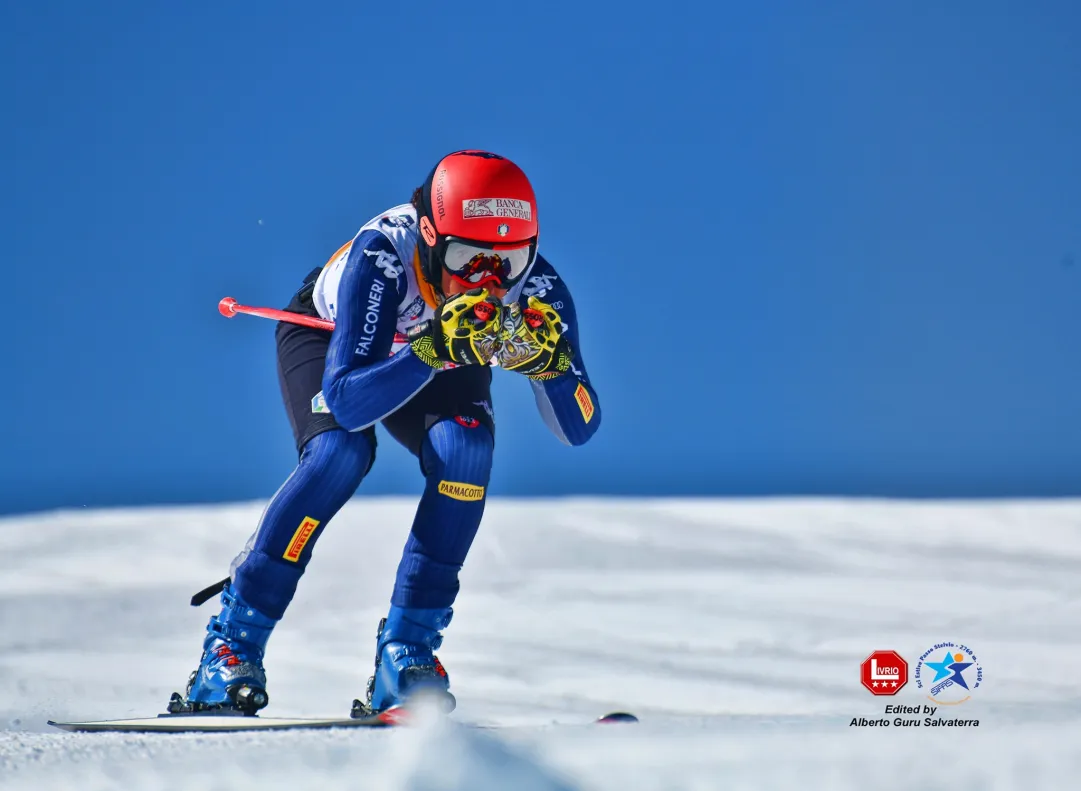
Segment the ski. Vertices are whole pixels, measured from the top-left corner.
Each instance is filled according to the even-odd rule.
[[[408,720],[407,712],[397,707],[379,713],[353,718],[298,718],[264,717],[239,713],[208,712],[204,713],[162,714],[147,718],[70,722],[48,721],[48,725],[70,732],[91,733],[191,733],[228,732],[348,728],[382,728],[406,724]],[[612,712],[593,720],[594,724],[628,723],[639,721],[634,715],[626,712]]]
[[[400,715],[392,709],[381,713],[359,718],[301,718],[263,717],[238,713],[224,713],[220,712],[181,714],[161,714],[155,717],[130,719],[72,722],[47,721],[49,725],[70,732],[100,732],[159,733],[266,731],[275,730],[387,727],[400,723]]]

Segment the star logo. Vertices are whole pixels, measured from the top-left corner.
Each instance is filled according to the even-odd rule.
[[[925,690],[929,698],[937,703],[952,704],[964,703],[983,682],[983,670],[976,655],[968,646],[950,642],[939,643],[923,653],[916,668],[915,677],[918,689]]]
[[[968,690],[968,685],[963,676],[963,671],[974,663],[964,661],[965,657],[961,652],[952,653],[948,650],[940,662],[925,662],[926,666],[935,671],[935,676],[930,683],[934,684],[946,678]]]

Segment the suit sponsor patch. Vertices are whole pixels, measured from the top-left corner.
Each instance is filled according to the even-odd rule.
[[[291,539],[283,556],[283,558],[294,563],[299,561],[300,555],[314,533],[315,529],[319,526],[320,522],[310,517],[305,517],[300,524]]]
[[[522,292],[524,296],[536,296],[540,298],[544,297],[555,285],[554,281],[558,280],[558,276],[551,274],[542,274],[529,277],[527,283],[524,287]],[[561,304],[556,310],[563,308]]]
[[[380,249],[374,250],[363,249],[364,254],[370,258],[375,258],[374,265],[382,271],[386,277],[396,280],[404,271],[404,268],[399,261],[396,255]]]
[[[574,397],[579,407],[584,420],[588,424],[595,413],[595,408],[588,391],[580,382],[574,393]]]
[[[412,321],[420,318],[424,311],[425,307],[425,303],[422,296],[417,296],[406,306],[398,311],[398,318],[403,320]]]
[[[438,486],[439,493],[457,500],[469,502],[479,501],[484,498],[485,492],[485,487],[464,483],[441,480]]]

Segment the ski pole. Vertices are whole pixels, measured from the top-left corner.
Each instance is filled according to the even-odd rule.
[[[335,325],[333,321],[282,310],[270,308],[248,306],[240,304],[232,297],[226,297],[219,301],[219,313],[228,318],[234,317],[239,313],[306,326],[318,329],[332,331]]]
[[[219,301],[218,309],[221,314],[230,319],[240,313],[329,331],[333,331],[335,323],[329,320],[288,311],[262,307],[254,307],[240,304],[233,297],[225,297]],[[408,341],[407,337],[401,333],[396,333],[394,339],[395,343],[404,343]]]

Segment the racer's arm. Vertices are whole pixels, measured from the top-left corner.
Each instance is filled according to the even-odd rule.
[[[528,307],[528,297],[533,296],[550,306],[559,314],[563,328],[563,336],[567,341],[573,356],[570,367],[567,371],[548,378],[530,377],[539,412],[550,430],[563,442],[569,445],[582,445],[595,434],[601,423],[601,408],[597,393],[590,382],[580,344],[576,311],[569,289],[553,268],[543,257],[539,257],[528,278],[519,303],[523,308]]]
[[[370,230],[359,235],[353,243],[339,286],[337,315],[327,354],[323,383],[323,392],[327,406],[338,423],[347,430],[354,431],[370,426],[395,410],[423,388],[437,373],[434,368],[420,361],[408,346],[390,358],[396,330],[398,306],[406,287],[404,270],[390,241],[378,231]]]

